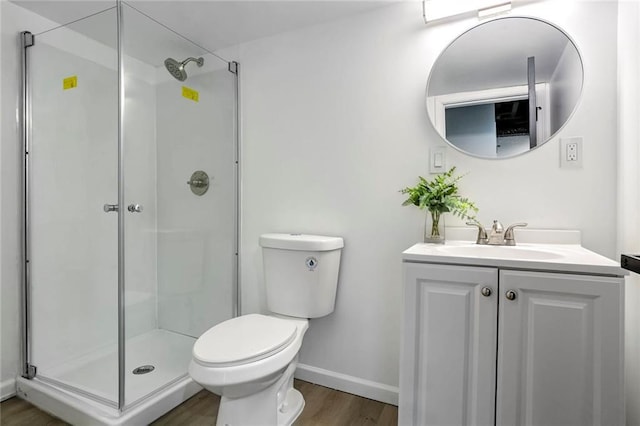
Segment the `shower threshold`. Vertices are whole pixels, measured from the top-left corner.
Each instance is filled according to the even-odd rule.
[[[39,369],[37,377],[32,380],[18,379],[18,396],[72,424],[100,424],[111,425],[148,423],[187,399],[201,389],[186,375],[194,338],[156,328],[126,341],[125,409],[122,413],[117,410],[117,346],[109,347],[53,367]],[[142,368],[147,374],[135,374],[133,369]]]
[[[122,412],[80,395],[51,385],[37,378],[30,380],[21,377],[17,378],[17,396],[71,424],[84,424],[114,426],[146,424],[150,423],[199,392],[202,388],[189,377],[187,376],[132,407]]]

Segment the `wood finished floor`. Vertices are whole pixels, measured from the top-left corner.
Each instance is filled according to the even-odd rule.
[[[323,426],[378,425],[393,426],[397,425],[397,407],[302,381],[296,380],[294,385],[304,396],[306,404],[303,412],[294,424],[296,426]],[[219,397],[206,391],[202,391],[151,424],[159,426],[189,425],[198,426],[211,425],[215,424],[219,401]],[[0,403],[0,426],[50,426],[67,425],[67,423],[44,412],[29,403],[17,398],[12,398]]]

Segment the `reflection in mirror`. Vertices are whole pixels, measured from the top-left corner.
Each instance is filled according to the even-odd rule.
[[[427,109],[431,122],[442,137],[457,149],[472,155],[485,158],[503,158],[515,156],[540,146],[560,130],[570,118],[577,104],[583,85],[583,65],[576,47],[566,34],[553,25],[533,18],[507,17],[483,23],[462,34],[446,48],[434,64],[427,87]]]

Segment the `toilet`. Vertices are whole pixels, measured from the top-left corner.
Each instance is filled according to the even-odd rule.
[[[303,337],[309,325],[307,319],[325,316],[334,311],[341,252],[344,245],[342,238],[299,234],[264,234],[259,238],[262,249],[268,315],[258,314],[243,315],[223,322],[206,331],[195,343],[189,368],[190,376],[207,390],[221,396],[216,425],[244,426],[257,425],[263,426],[291,425],[304,409],[304,400],[300,392],[293,388],[293,378]]]

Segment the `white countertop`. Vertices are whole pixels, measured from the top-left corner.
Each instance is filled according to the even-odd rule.
[[[619,263],[584,248],[578,244],[547,244],[519,243],[514,247],[479,245],[469,241],[446,241],[445,245],[439,244],[418,243],[403,252],[402,256],[403,262],[419,262],[481,266],[574,273],[619,276],[628,275],[628,271],[621,268]]]

